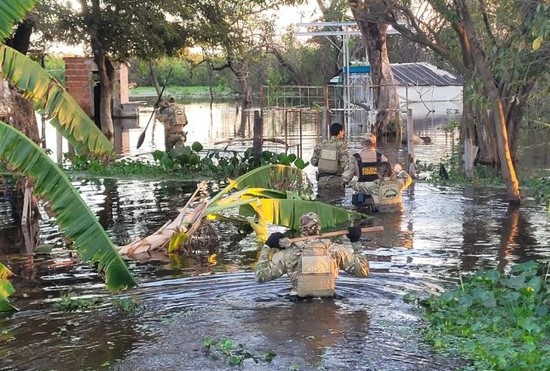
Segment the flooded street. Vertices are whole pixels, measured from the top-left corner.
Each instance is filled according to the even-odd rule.
[[[422,297],[441,290],[443,286],[481,268],[502,267],[529,260],[547,260],[550,255],[547,208],[527,196],[519,208],[509,208],[502,188],[440,187],[418,180],[403,195],[404,209],[401,214],[374,214],[373,225],[384,225],[384,232],[363,236],[363,246],[371,265],[371,277],[361,279],[342,273],[338,279],[335,299],[293,301],[289,298],[290,284],[286,277],[260,285],[254,281],[253,269],[258,247],[254,235],[239,235],[231,224],[215,222],[220,244],[216,249],[197,256],[162,256],[152,261],[128,261],[130,269],[140,283],[140,288],[113,296],[106,291],[101,279],[71,252],[63,248],[62,238],[53,220],[46,219],[40,222],[39,245],[48,249],[42,253],[26,254],[23,235],[12,223],[8,201],[0,202],[1,222],[0,259],[18,276],[11,279],[16,291],[9,299],[21,311],[0,317],[0,370],[155,370],[225,370],[229,369],[266,370],[451,370],[464,366],[461,360],[436,355],[421,341],[420,330],[422,323],[415,304],[404,301],[408,293]],[[100,179],[74,179],[74,184],[116,244],[121,245],[152,233],[177,214],[195,189],[195,183]],[[432,120],[418,126],[423,134],[432,137],[432,144],[415,147],[416,156],[421,162],[436,163],[449,150],[455,139],[439,129],[444,123]],[[204,342],[229,340],[249,355],[240,366],[231,366],[227,356],[215,345],[206,351]],[[95,301],[91,308],[68,312],[60,309],[59,304],[67,295]],[[402,161],[404,155],[401,147],[381,147],[392,161]],[[305,131],[304,159],[311,157],[313,133]],[[347,190],[342,206],[351,207],[351,190]],[[189,128],[188,142],[194,141],[191,132],[201,132],[194,126]],[[263,360],[268,351],[276,354],[271,362]],[[351,133],[352,147],[357,148],[356,133]],[[313,181],[315,169],[310,166],[306,170]],[[222,128],[217,129],[222,137],[228,133]],[[211,146],[216,137],[204,139]],[[127,303],[135,303],[135,307],[126,308]]]

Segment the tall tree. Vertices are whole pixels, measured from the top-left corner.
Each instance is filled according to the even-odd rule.
[[[382,0],[386,11],[368,16],[369,22],[389,24],[410,40],[425,45],[444,58],[465,77],[464,94],[464,104],[461,135],[466,149],[478,147],[478,161],[500,169],[506,186],[508,199],[512,203],[519,203],[521,197],[516,172],[516,161],[518,141],[518,133],[533,85],[547,73],[547,66],[550,49],[549,37],[550,33],[550,4],[543,0],[429,0],[419,3],[414,8],[410,6],[410,1]],[[405,20],[405,25],[397,20]]]
[[[399,100],[388,55],[388,49],[387,36],[388,24],[379,20],[388,14],[387,7],[382,0],[351,0],[349,3],[354,17],[359,27],[367,45],[367,50],[371,71],[371,77],[373,85],[374,99],[374,106],[377,111],[376,120],[372,130],[375,135],[389,134],[397,136],[401,134],[401,123],[399,105]]]
[[[185,9],[184,3],[173,0],[145,1],[123,0],[78,0],[77,6],[65,0],[41,0],[48,5],[49,12],[43,17],[40,29],[45,39],[59,41],[74,45],[88,45],[87,49],[92,56],[98,69],[100,92],[100,119],[103,132],[112,142],[114,135],[114,127],[112,117],[112,99],[116,62],[127,62],[133,55],[145,59],[154,59],[165,54],[171,54],[183,46],[187,38],[187,34],[181,24],[168,18],[170,11],[176,8]]]
[[[248,119],[246,115],[252,102],[250,81],[249,79],[251,63],[265,58],[265,52],[275,32],[274,19],[274,13],[268,15],[269,11],[275,10],[281,5],[298,2],[290,0],[269,1],[261,0],[254,1],[244,0],[206,0],[195,4],[192,8],[195,15],[194,22],[190,21],[186,25],[191,28],[196,42],[202,46],[208,59],[212,60],[221,54],[223,62],[212,67],[217,70],[228,68],[233,72],[237,81],[240,107],[241,111],[241,122],[237,133],[242,136]]]

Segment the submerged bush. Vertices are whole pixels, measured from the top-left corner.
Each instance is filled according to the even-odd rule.
[[[496,270],[481,272],[460,282],[460,287],[422,301],[430,325],[425,332],[425,339],[439,351],[457,351],[472,361],[475,369],[494,370],[522,370],[529,369],[546,370],[550,369],[550,301],[548,277],[536,262],[530,262],[513,266],[508,274],[503,274]]]

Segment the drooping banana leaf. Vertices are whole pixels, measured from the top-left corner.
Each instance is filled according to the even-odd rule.
[[[91,153],[104,157],[114,157],[114,148],[107,138],[66,90],[38,64],[23,54],[5,45],[0,45],[0,66],[2,76],[23,92],[23,96],[33,102],[36,110],[47,115],[51,123],[75,148],[80,153]]]
[[[86,204],[74,188],[66,175],[49,157],[44,151],[22,133],[10,126],[0,121],[0,159],[10,164],[34,181],[34,193],[50,202],[51,209],[56,214],[58,223],[65,235],[73,241],[79,255],[85,261],[97,264],[98,271],[104,275],[107,287],[113,290],[117,290],[136,286],[137,284],[106,233]]]
[[[27,12],[31,10],[34,5],[39,1],[37,0],[2,0],[0,3],[0,42],[4,40],[7,37],[12,34],[13,30],[13,25],[17,22],[24,18],[24,16]]]
[[[242,190],[246,188],[261,188],[279,190],[288,190],[297,192],[303,199],[313,197],[313,191],[311,183],[304,172],[297,168],[291,166],[276,164],[278,165],[265,165],[250,171],[234,180],[230,180],[229,184],[221,191],[211,199],[211,203],[215,203],[219,199],[223,197],[233,190]]]
[[[370,218],[366,215],[344,208],[317,201],[302,200],[297,192],[258,188],[245,188],[245,189],[227,194],[222,198],[210,202],[207,209],[207,213],[215,213],[222,210],[239,206],[239,215],[248,219],[250,224],[262,242],[267,236],[267,223],[284,226],[294,230],[299,230],[299,220],[302,214],[308,212],[314,212],[318,214],[321,220],[321,228],[328,230],[349,224],[350,220]]]
[[[272,224],[288,227],[289,229],[298,230],[300,225],[299,220],[302,215],[307,212],[314,212],[319,216],[321,223],[321,228],[325,230],[329,230],[344,226],[348,226],[351,221],[357,219],[366,219],[366,215],[343,208],[316,201],[289,199],[263,199],[259,198],[256,202],[241,206],[240,214],[245,215],[252,211],[257,214],[260,219]]]
[[[5,265],[0,262],[0,312],[11,311],[16,310],[16,308],[12,306],[9,302],[7,298],[15,291],[13,287],[8,278],[12,273]]]

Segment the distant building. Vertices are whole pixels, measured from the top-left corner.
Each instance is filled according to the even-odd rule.
[[[439,115],[459,115],[462,111],[462,96],[463,82],[462,78],[440,69],[428,63],[414,63],[391,64],[394,79],[400,101],[400,108],[404,112],[411,108],[415,116],[433,113]],[[372,122],[377,113],[373,109],[373,88],[369,65],[356,65],[349,67],[349,71],[345,67],[341,69],[340,74],[332,78],[328,84],[342,86],[340,94],[346,108],[346,99],[350,100],[348,104],[353,118],[351,122]],[[349,78],[349,83],[345,84],[346,78]]]

